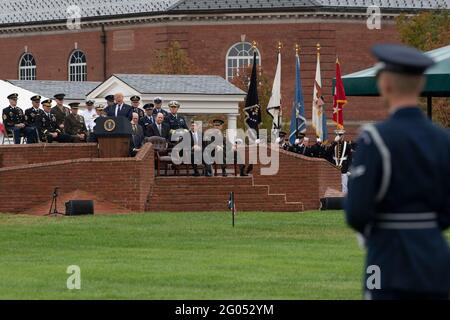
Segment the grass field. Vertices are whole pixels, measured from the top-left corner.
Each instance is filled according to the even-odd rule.
[[[232,229],[230,213],[177,213],[51,218],[0,214],[0,299],[282,299],[359,299],[364,252],[358,247],[354,234],[345,224],[342,212],[282,213],[238,213],[236,227]],[[66,270],[69,265],[78,265],[81,269],[81,290],[68,290],[66,286],[67,275]]]

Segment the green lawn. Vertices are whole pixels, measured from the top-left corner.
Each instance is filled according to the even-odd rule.
[[[106,216],[50,218],[0,214],[0,299],[356,299],[360,298],[361,277],[364,252],[358,247],[354,233],[345,225],[342,212],[282,213],[238,213],[236,227],[232,229],[230,213],[158,213]],[[66,286],[67,277],[66,270],[69,265],[78,265],[81,269],[81,290],[68,290]]]

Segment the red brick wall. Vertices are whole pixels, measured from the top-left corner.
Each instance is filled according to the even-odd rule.
[[[259,165],[254,172],[254,185],[270,185],[269,192],[274,194],[281,193],[286,194],[287,201],[292,202],[303,202],[305,210],[319,209],[319,201],[324,195],[327,188],[331,188],[340,191],[341,189],[341,176],[340,172],[324,159],[312,158],[307,157],[283,150],[279,150],[279,169],[277,175],[260,175]]]
[[[58,161],[36,164],[31,164],[12,167],[0,168],[0,212],[21,212],[28,208],[50,200],[54,187],[59,186],[61,193],[67,193],[78,189],[93,193],[99,197],[118,205],[139,212],[144,211],[146,200],[153,182],[153,150],[150,144],[146,144],[135,158],[89,158]],[[19,176],[25,178],[27,183],[18,181]]]
[[[23,165],[55,161],[84,158],[98,158],[98,153],[97,144],[92,143],[78,144],[58,144],[43,144],[21,145],[4,145],[0,146],[0,168]]]
[[[343,75],[370,66],[374,63],[369,51],[370,47],[378,41],[398,42],[398,35],[393,23],[384,21],[381,30],[367,30],[364,19],[356,20],[312,22],[292,23],[230,24],[217,24],[166,26],[144,26],[107,30],[107,76],[116,73],[149,73],[151,64],[155,61],[155,49],[165,47],[170,40],[178,40],[199,68],[199,73],[219,75],[225,78],[225,57],[228,50],[234,43],[240,42],[242,33],[246,35],[246,41],[256,40],[262,56],[262,66],[269,79],[273,79],[276,63],[276,47],[278,40],[284,43],[282,70],[282,95],[285,121],[289,119],[293,96],[295,75],[294,44],[300,43],[302,64],[301,68],[307,120],[311,118],[311,106],[316,60],[316,43],[320,41],[323,90],[325,95],[327,118],[331,120],[332,112],[331,80],[335,74],[335,58],[339,56]],[[30,35],[18,37],[0,37],[0,79],[14,79],[18,76],[17,63],[26,45],[29,52],[33,53],[37,62],[37,79],[67,80],[67,61],[76,41],[79,48],[85,52],[88,60],[88,80],[103,81],[103,50],[100,41],[101,31],[91,31]],[[350,97],[344,113],[346,121],[380,120],[386,116],[386,107],[376,98],[362,98]],[[119,45],[129,41],[125,49],[116,45],[117,33],[127,29],[133,34],[122,39],[133,39],[118,41]],[[352,134],[356,130],[350,126],[349,130]],[[329,132],[334,129],[330,125]]]

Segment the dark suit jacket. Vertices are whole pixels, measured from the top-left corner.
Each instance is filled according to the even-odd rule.
[[[142,127],[138,124],[137,123],[137,128],[135,133],[134,131],[131,137],[131,150],[140,148],[142,146],[144,139],[144,135]]]
[[[131,106],[124,103],[120,111],[117,116],[122,116],[126,117],[131,120],[132,116],[132,108]],[[107,116],[111,117],[115,117],[116,115],[115,116],[117,105],[116,103],[114,106],[106,108]]]
[[[157,136],[163,137],[167,140],[169,141],[170,135],[170,131],[169,127],[165,122],[161,123],[161,134],[160,134],[158,129],[156,123],[154,123],[149,126],[148,127],[148,137]]]

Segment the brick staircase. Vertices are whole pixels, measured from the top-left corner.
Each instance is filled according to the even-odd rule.
[[[305,210],[302,202],[287,202],[285,193],[269,194],[269,186],[265,185],[254,185],[254,177],[236,177],[232,176],[226,177],[168,177],[156,177],[154,185],[149,195],[146,211],[223,211],[227,210],[227,200],[231,191],[235,192],[236,207],[238,211],[280,211],[299,212]]]

